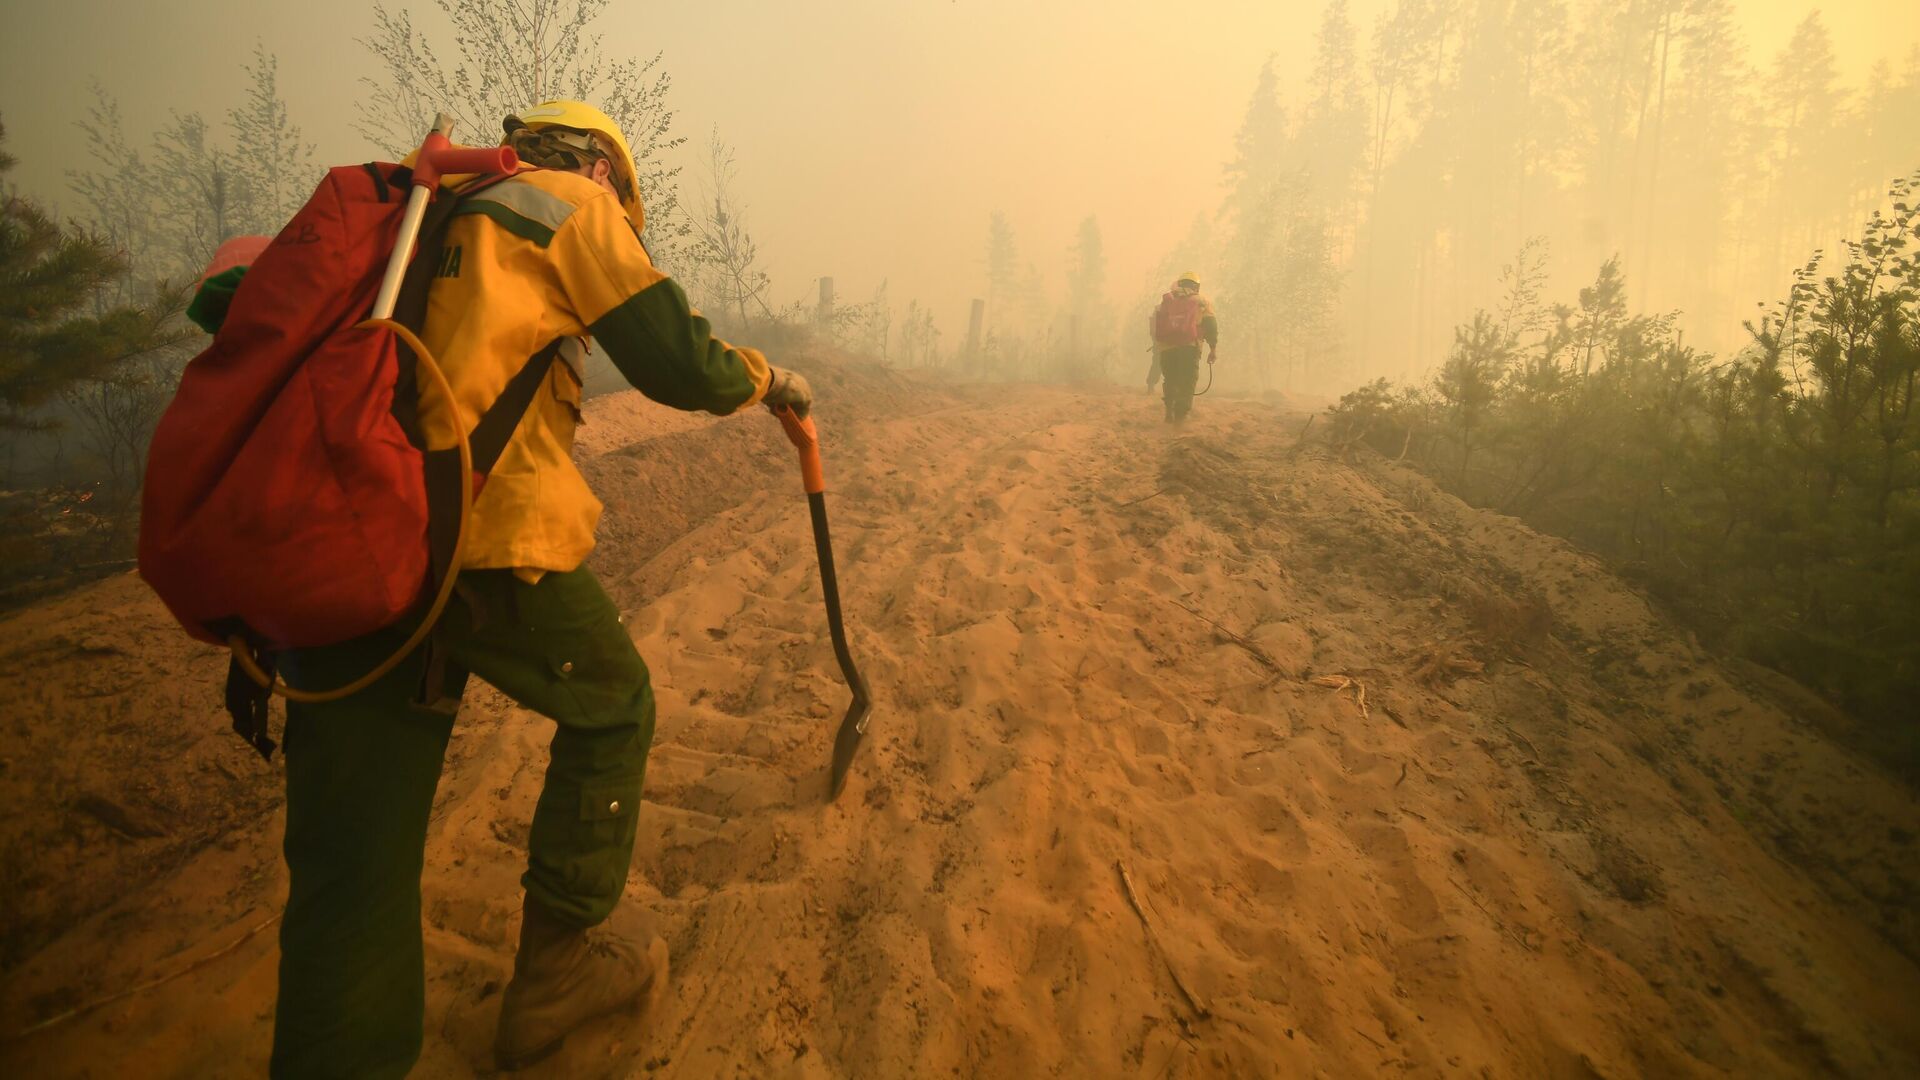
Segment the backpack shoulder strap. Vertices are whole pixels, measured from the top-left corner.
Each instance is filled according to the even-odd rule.
[[[493,469],[561,352],[563,339],[557,339],[528,359],[481,417],[468,437],[473,475],[462,475],[458,447],[424,451],[428,516],[428,537],[432,583],[437,584],[452,570],[452,559],[458,539],[461,487],[484,477]]]
[[[424,451],[428,520],[430,582],[433,587],[444,581],[447,574],[458,572],[452,564],[459,531],[461,484],[474,484],[493,469],[561,353],[565,339],[559,337],[528,359],[487,409],[468,436],[473,474],[462,473],[458,448]],[[457,709],[460,694],[456,687],[465,678],[449,679],[445,654],[437,637],[430,637],[425,647],[425,673],[415,695],[416,706],[445,710]]]
[[[418,333],[424,319],[428,292],[438,266],[438,254],[443,246],[449,221],[464,200],[486,189],[512,178],[510,173],[483,177],[460,188],[437,193],[425,212],[412,258],[409,263],[395,304],[394,319]]]
[[[481,417],[468,436],[474,472],[483,476],[492,470],[561,352],[565,338],[557,338],[527,360]]]
[[[460,485],[474,483],[474,477],[462,476],[457,449],[427,450],[418,419],[417,360],[403,342],[398,346],[400,365],[392,407],[411,441],[423,449],[426,461],[431,567],[435,584],[450,570],[458,529]],[[473,472],[482,478],[494,468],[563,347],[564,338],[555,340],[527,359],[478,421],[468,438]],[[413,258],[409,262],[394,311],[395,320],[417,331],[424,322],[428,296],[450,220],[467,198],[511,178],[510,173],[485,177],[456,190],[439,193],[426,212]],[[395,183],[405,185],[406,177],[396,172]]]
[[[458,189],[441,192],[430,202],[424,216],[413,256],[407,266],[396,300],[393,316],[396,321],[418,333],[423,327],[430,288],[439,263],[449,222],[462,201],[470,196],[511,178],[511,174],[497,174],[483,177]],[[424,434],[418,419],[418,386],[415,355],[404,342],[397,342],[399,372],[396,380],[392,411],[408,438],[416,447],[425,448]],[[410,171],[403,168],[395,171],[391,181],[403,191],[409,191]]]

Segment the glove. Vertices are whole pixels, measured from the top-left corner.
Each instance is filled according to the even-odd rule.
[[[790,407],[800,418],[805,418],[809,413],[813,398],[811,388],[805,379],[797,373],[783,368],[773,367],[768,389],[763,399],[764,403],[771,410],[777,411],[784,407]]]

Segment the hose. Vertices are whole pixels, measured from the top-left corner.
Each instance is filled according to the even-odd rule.
[[[289,701],[312,704],[334,701],[365,689],[403,662],[431,633],[451,598],[464,550],[473,501],[471,449],[466,419],[445,375],[430,351],[410,329],[389,318],[370,318],[355,325],[354,329],[387,328],[413,351],[419,369],[426,371],[436,389],[448,403],[456,435],[461,468],[460,503],[456,538],[450,563],[429,610],[405,642],[394,652],[366,674],[338,688],[322,691],[297,690],[261,668],[243,636],[230,636],[227,643],[237,665],[262,688]]]

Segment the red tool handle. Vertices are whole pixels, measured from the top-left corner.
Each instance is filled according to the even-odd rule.
[[[775,410],[789,439],[799,451],[805,489],[808,494],[819,494],[825,491],[824,471],[819,446],[819,439],[812,417],[801,418],[789,405]]]
[[[519,167],[516,153],[510,147],[476,148],[454,148],[445,135],[435,131],[426,136],[413,168],[412,185],[431,189],[437,187],[443,175],[474,173],[511,173]]]

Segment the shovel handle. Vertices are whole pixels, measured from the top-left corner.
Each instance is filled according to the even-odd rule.
[[[790,440],[799,452],[805,489],[808,494],[824,493],[825,488],[824,474],[817,431],[811,417],[802,418],[788,405],[774,410]]]
[[[453,127],[453,119],[444,113],[436,116],[434,127],[425,138],[413,159],[411,189],[372,313],[374,319],[388,319],[392,316],[407,265],[412,256],[427,206],[444,176],[468,173],[512,173],[520,167],[517,156],[510,147],[478,148],[454,148],[448,139]]]

